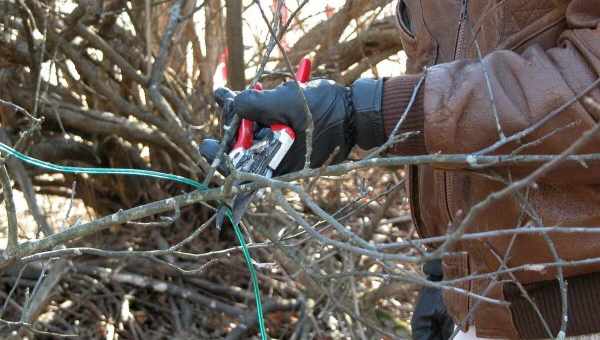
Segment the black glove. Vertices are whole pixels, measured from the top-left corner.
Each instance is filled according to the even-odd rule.
[[[442,292],[440,289],[431,287],[423,287],[419,294],[411,322],[413,340],[448,340],[452,334],[454,329],[454,325],[452,320],[448,314],[442,298]],[[428,276],[428,280],[437,282],[443,279],[441,260],[434,260],[425,264],[423,270]]]
[[[385,142],[374,140],[371,127],[383,129],[383,120],[381,116],[381,107],[383,80],[360,79],[348,88],[336,84],[329,80],[317,80],[309,82],[302,90],[313,117],[314,126],[311,168],[321,166],[333,153],[335,149],[340,148],[332,160],[333,165],[346,159],[353,146],[357,144],[363,148],[368,149]],[[257,132],[274,123],[281,123],[289,126],[298,134],[295,142],[275,173],[277,175],[299,170],[304,166],[306,151],[306,135],[307,121],[302,97],[295,82],[289,81],[272,90],[259,91],[248,90],[237,93],[225,88],[218,89],[215,93],[215,98],[223,111],[226,126],[235,114],[258,123]],[[201,146],[202,153],[209,157],[208,151],[214,148],[214,141],[208,141]]]

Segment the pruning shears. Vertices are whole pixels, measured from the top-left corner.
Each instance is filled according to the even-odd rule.
[[[295,130],[284,124],[273,124],[265,131],[261,131],[260,135],[266,135],[266,137],[255,140],[254,131],[255,124],[252,120],[242,119],[236,135],[236,141],[228,155],[234,167],[238,171],[260,175],[268,178],[272,177],[274,172],[289,151],[296,138]],[[238,225],[258,190],[254,191],[239,194],[234,197],[231,208],[233,217],[233,223]],[[297,81],[302,85],[310,81],[312,65],[310,59],[304,58],[301,62],[295,76]],[[222,226],[227,208],[222,206],[217,213],[216,225],[219,230]],[[262,86],[258,83],[254,90],[262,90]],[[232,185],[242,184],[238,181]]]

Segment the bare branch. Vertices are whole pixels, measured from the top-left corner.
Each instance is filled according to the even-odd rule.
[[[6,256],[13,256],[17,252],[18,244],[18,230],[16,214],[11,182],[5,165],[3,163],[0,167],[0,180],[2,184],[4,201],[6,206],[6,211],[8,219],[8,242],[6,250]]]

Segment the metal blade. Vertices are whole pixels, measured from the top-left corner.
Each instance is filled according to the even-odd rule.
[[[250,203],[254,197],[257,191],[252,191],[252,192],[240,194],[235,197],[233,203],[233,214],[234,224],[238,225],[248,208]]]
[[[223,207],[225,206],[221,207],[217,210],[216,223],[216,227],[219,233],[222,229],[226,213],[227,207]]]

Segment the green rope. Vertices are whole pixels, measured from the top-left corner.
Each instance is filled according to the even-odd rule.
[[[0,142],[0,151],[5,153],[33,166],[49,170],[63,173],[105,175],[124,175],[148,177],[172,181],[188,185],[193,187],[201,191],[207,190],[209,188],[201,183],[185,177],[148,170],[117,168],[96,168],[74,167],[58,165],[33,158],[22,153]],[[257,317],[261,339],[264,340],[268,339],[265,325],[263,311],[257,275],[251,256],[243,235],[238,225],[234,224],[231,210],[229,208],[226,215],[231,224],[233,225],[235,234],[241,247],[244,258],[251,276],[251,278],[256,305],[256,309]]]

